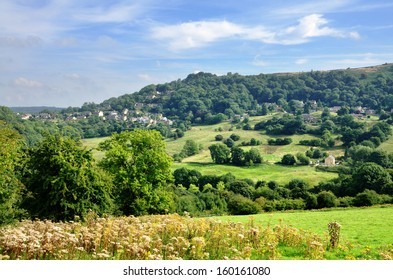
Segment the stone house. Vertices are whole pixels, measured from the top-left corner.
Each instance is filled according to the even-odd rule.
[[[335,164],[335,157],[332,155],[330,155],[325,159],[324,164],[327,166],[334,166]]]

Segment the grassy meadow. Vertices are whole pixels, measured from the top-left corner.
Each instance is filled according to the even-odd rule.
[[[48,221],[23,221],[15,225],[0,227],[0,260],[13,259],[21,259],[92,260],[96,259],[159,260],[186,260],[267,259],[276,260],[283,259],[306,260],[323,259],[364,259],[393,260],[393,252],[392,223],[387,222],[393,219],[393,206],[373,208],[318,211],[273,213],[248,216],[200,218],[192,218],[187,216],[169,215],[133,217],[97,217],[92,214],[84,222],[76,221],[56,223]],[[327,223],[337,221],[341,226],[340,238],[337,246],[332,246],[330,235],[327,232]]]
[[[109,137],[99,137],[97,138],[92,138],[82,139],[82,145],[88,149],[90,149],[93,151],[93,155],[96,160],[101,160],[104,156],[104,152],[97,149],[99,144],[107,139],[109,139]]]
[[[189,169],[195,169],[203,174],[210,175],[222,175],[226,173],[232,173],[238,178],[250,178],[255,180],[275,181],[280,184],[285,184],[295,178],[301,178],[312,186],[320,182],[335,178],[337,174],[316,171],[314,167],[310,166],[282,166],[275,163],[281,160],[282,156],[289,153],[294,154],[307,151],[309,147],[298,144],[300,140],[307,139],[314,139],[315,137],[311,135],[293,135],[289,137],[294,141],[291,144],[283,146],[271,146],[267,144],[268,139],[273,138],[259,131],[236,129],[230,122],[225,122],[217,125],[201,126],[195,126],[190,130],[186,132],[184,137],[176,140],[167,140],[167,152],[171,155],[179,153],[187,140],[193,140],[202,146],[202,150],[199,154],[186,158],[180,163],[174,163],[174,169],[185,167]],[[260,140],[263,144],[253,147],[259,149],[265,163],[263,164],[250,167],[240,167],[228,165],[218,165],[213,163],[210,155],[209,146],[220,142],[215,141],[215,136],[220,133],[225,139],[234,133],[240,135],[240,140],[236,142],[249,141],[253,138]],[[251,126],[260,121],[268,119],[272,117],[272,115],[267,116],[251,117],[250,122]],[[338,148],[334,148],[326,152],[337,157],[343,154],[343,150]],[[274,136],[274,138],[285,137],[289,136]],[[252,147],[243,147],[245,151]]]
[[[362,246],[368,246],[372,248],[377,248],[384,245],[393,245],[393,237],[391,233],[393,230],[393,222],[393,206],[386,206],[381,206],[361,208],[340,208],[320,210],[277,212],[246,216],[223,216],[218,219],[225,221],[248,223],[252,219],[254,223],[264,226],[282,224],[288,225],[296,228],[310,231],[322,235],[327,233],[327,224],[332,221],[336,221],[342,226],[341,231],[341,236],[343,240]]]
[[[229,122],[224,122],[219,124],[213,125],[193,126],[191,130],[187,131],[183,137],[175,140],[171,139],[166,139],[166,150],[169,155],[180,153],[184,145],[187,140],[194,140],[203,148],[199,154],[186,158],[180,163],[173,163],[173,170],[183,167],[190,169],[195,169],[206,175],[222,175],[226,173],[232,173],[238,178],[250,178],[254,180],[276,181],[281,184],[287,183],[294,178],[301,178],[312,186],[322,181],[328,180],[336,177],[336,173],[317,172],[314,167],[308,166],[298,166],[290,167],[274,164],[281,160],[282,156],[288,153],[296,154],[298,152],[304,152],[310,148],[306,146],[298,145],[299,141],[303,139],[312,139],[316,137],[309,135],[296,135],[290,136],[294,140],[291,144],[283,146],[271,146],[267,144],[268,139],[272,137],[266,135],[259,131],[237,129],[234,125]],[[218,143],[215,139],[216,134],[221,134],[224,138],[228,138],[233,133],[237,134],[241,137],[238,143],[245,141],[249,141],[254,138],[262,142],[260,146],[255,146],[260,152],[265,163],[260,165],[249,167],[240,167],[228,165],[218,165],[213,163],[210,154],[208,147],[213,144]],[[103,159],[104,153],[96,149],[99,143],[107,138],[82,139],[82,144],[93,151],[94,157],[98,160]],[[260,121],[269,119],[273,115],[263,116],[251,117],[249,122],[251,126]],[[336,157],[344,154],[343,150],[337,147],[326,151]],[[288,136],[273,136],[275,138]],[[242,147],[246,150],[252,147]]]

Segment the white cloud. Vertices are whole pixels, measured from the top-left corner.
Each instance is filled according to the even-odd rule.
[[[213,42],[221,39],[233,37],[237,35],[241,35],[244,29],[240,26],[226,21],[198,21],[196,22],[183,23],[176,25],[170,25],[154,27],[152,30],[153,34],[153,38],[166,41],[171,49],[177,50],[195,48],[201,47]]]
[[[292,26],[287,28],[277,36],[280,43],[285,44],[299,44],[308,42],[310,38],[327,36],[331,37],[346,38],[357,39],[361,36],[356,32],[347,32],[343,30],[333,28],[326,26],[329,22],[329,21],[319,14],[313,14],[304,17],[300,19],[298,25]]]
[[[0,3],[0,25],[1,27],[0,34],[16,36],[22,37],[27,36],[39,36],[45,39],[55,39],[67,32],[78,30],[81,28],[86,28],[89,24],[112,23],[125,23],[131,21],[144,12],[146,3],[141,2],[130,4],[129,1],[117,1],[117,3],[102,1],[59,0],[30,1],[1,0]]]
[[[31,88],[42,88],[44,85],[40,82],[34,80],[30,80],[24,77],[19,77],[13,80],[13,85],[20,87]]]
[[[295,62],[295,64],[299,65],[303,65],[307,63],[308,63],[309,60],[304,58],[302,59],[297,59]]]
[[[307,43],[311,38],[324,36],[356,39],[361,36],[356,32],[347,32],[343,30],[332,28],[326,25],[330,22],[321,15],[317,14],[313,14],[304,17],[299,20],[297,25],[292,26],[279,30],[269,29],[263,26],[255,26],[253,27],[241,25],[224,20],[222,21],[200,21],[184,23],[173,25],[158,26],[151,29],[153,39],[161,40],[166,43],[170,49],[175,51],[203,47],[217,41],[227,39],[238,39],[256,41],[268,44],[276,44],[289,45]]]

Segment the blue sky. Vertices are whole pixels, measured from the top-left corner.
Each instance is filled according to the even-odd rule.
[[[222,1],[140,0],[0,0],[0,105],[11,106],[80,106],[85,102],[101,102],[106,99],[137,91],[148,84],[163,83],[185,78],[188,74],[203,71],[221,75],[229,72],[247,75],[251,74],[352,68],[393,62],[393,1],[337,0],[324,1],[314,0],[289,1],[275,0],[228,0]]]

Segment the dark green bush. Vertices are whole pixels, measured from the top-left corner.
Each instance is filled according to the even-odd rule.
[[[354,205],[357,206],[371,206],[380,203],[380,198],[378,194],[373,190],[369,190],[367,189],[360,193],[359,193],[355,196],[354,201]]]
[[[260,210],[260,206],[255,202],[243,196],[238,194],[235,194],[231,196],[230,195],[229,200],[227,205],[229,213],[233,215],[241,215],[256,214],[261,211]]]
[[[327,208],[336,207],[337,205],[337,199],[335,195],[332,192],[328,191],[321,191],[317,196],[317,208]]]

